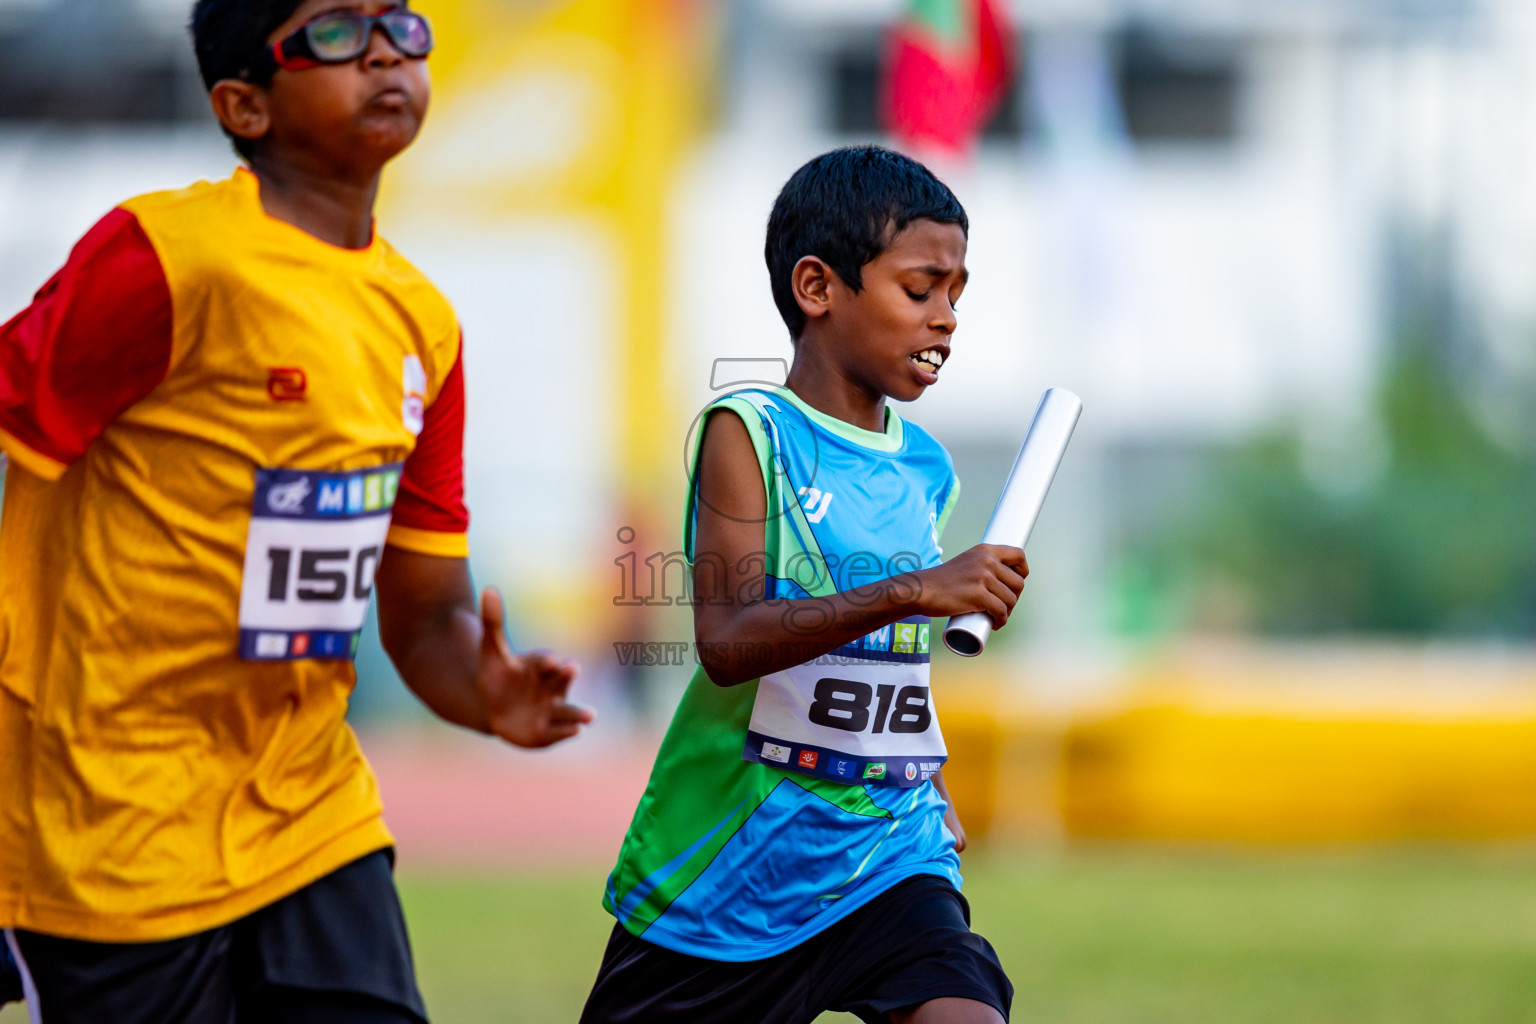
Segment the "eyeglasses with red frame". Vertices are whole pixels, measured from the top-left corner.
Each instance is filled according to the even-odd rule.
[[[347,10],[322,13],[282,39],[261,50],[248,67],[246,77],[260,80],[268,77],[278,69],[302,70],[328,64],[346,63],[357,58],[367,51],[375,27],[382,29],[391,43],[403,56],[413,59],[425,58],[432,51],[434,41],[429,21],[424,15],[404,7],[396,7],[373,15]]]

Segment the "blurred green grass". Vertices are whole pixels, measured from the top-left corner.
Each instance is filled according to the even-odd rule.
[[[1115,848],[967,858],[966,876],[976,929],[993,941],[1016,986],[1014,1020],[1065,1024],[1241,1022],[1351,1022],[1536,1022],[1536,849],[1507,847],[1305,853],[1224,853]],[[460,878],[405,875],[401,882],[423,986],[438,1024],[574,1022],[595,972],[611,922],[598,905],[600,880],[588,877]],[[855,1018],[828,1015],[823,1024]]]
[[[1315,852],[1224,852],[1112,847],[1014,855],[997,852],[967,858],[966,874],[975,927],[995,944],[1016,986],[1015,1021],[1057,1024],[1221,1024],[1536,1023],[1536,849],[1524,846]],[[399,878],[422,982],[436,1024],[574,1022],[597,967],[611,922],[597,903],[602,879],[597,874],[439,875],[406,872]],[[0,1014],[0,1024],[19,1024],[25,1018],[14,1009]],[[822,1024],[852,1022],[854,1018],[828,1015]]]

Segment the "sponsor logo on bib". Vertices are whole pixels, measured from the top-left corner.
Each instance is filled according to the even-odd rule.
[[[272,468],[257,469],[239,604],[240,656],[246,660],[349,659],[355,655],[389,525],[402,467],[394,464],[355,470],[321,472]]]
[[[790,759],[790,748],[776,744],[765,742],[762,747],[762,755],[765,759],[781,763],[788,763]]]
[[[271,487],[267,493],[267,506],[273,512],[285,515],[294,515],[303,513],[305,500],[313,490],[307,476],[289,482]]]
[[[786,763],[782,757],[769,758],[765,745],[780,748],[796,757],[786,767],[844,784],[864,784],[911,788],[929,778],[924,763],[942,764],[947,754],[928,683],[930,622],[922,616],[894,622],[822,657],[761,678],[741,755],[748,761]]]

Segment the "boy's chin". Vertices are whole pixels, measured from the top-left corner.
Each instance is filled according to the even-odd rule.
[[[928,388],[927,385],[908,380],[901,382],[886,390],[887,397],[891,400],[906,403],[914,401],[923,396]]]
[[[385,123],[365,123],[354,135],[355,152],[368,154],[380,164],[391,160],[410,147],[419,133],[420,122],[399,123],[391,119]]]

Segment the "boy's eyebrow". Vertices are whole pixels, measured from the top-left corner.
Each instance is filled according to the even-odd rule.
[[[951,267],[935,264],[913,268],[917,273],[922,273],[935,278],[947,276],[954,271]],[[959,271],[961,283],[968,283],[969,273],[968,268],[961,267]]]
[[[366,13],[382,13],[387,10],[407,7],[408,3],[404,0],[337,0],[311,15],[311,20],[321,17],[326,14],[347,11],[362,11]]]

